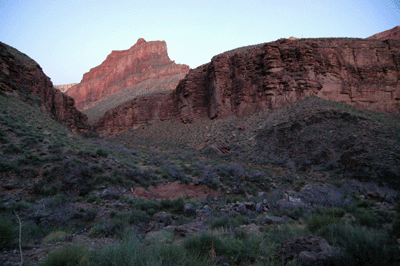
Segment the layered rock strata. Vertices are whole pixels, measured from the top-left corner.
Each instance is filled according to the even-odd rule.
[[[70,84],[58,85],[54,85],[54,87],[64,93],[70,88],[78,84],[76,83],[72,83]]]
[[[12,47],[0,42],[0,92],[15,95],[23,100],[36,105],[44,112],[49,114],[53,118],[57,120],[74,132],[87,133],[90,129],[86,116],[77,110],[74,106],[74,99],[64,94],[59,90],[54,88],[50,78],[45,75],[39,65],[33,60],[26,55],[20,52]],[[33,99],[32,96],[36,96],[40,99]]]
[[[180,81],[175,91],[167,95],[137,99],[107,112],[98,122],[96,126],[99,132],[105,135],[119,133],[125,129],[155,120],[178,118],[185,122],[190,122],[203,116],[213,119],[225,117],[230,115],[243,116],[262,109],[275,109],[313,95],[327,100],[344,102],[360,108],[389,113],[398,113],[400,97],[400,40],[387,40],[340,38],[327,38],[325,39],[303,39],[293,40],[281,39],[277,41],[237,49],[223,53],[212,58],[211,62],[190,71],[186,77]]]
[[[143,39],[139,39],[136,44],[127,50],[119,51],[113,51],[102,64],[92,69],[88,72],[84,74],[81,82],[67,91],[67,94],[75,99],[77,108],[84,111],[90,108],[89,115],[99,116],[99,113],[103,114],[107,110],[115,107],[140,95],[163,91],[173,90],[181,79],[189,72],[189,66],[180,64],[176,64],[168,58],[167,47],[165,41],[157,41],[147,42]]]

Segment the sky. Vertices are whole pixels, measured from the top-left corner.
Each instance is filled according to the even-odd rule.
[[[162,0],[5,0],[0,0],[0,41],[9,45],[28,55],[40,65],[46,75],[50,77],[54,85],[59,85],[80,82],[84,73],[101,64],[112,50],[127,50],[136,43],[139,38],[143,38],[147,41],[165,40],[167,44],[169,58],[180,64],[188,64],[192,69],[209,62],[213,56],[229,50],[244,46],[258,44],[292,36],[301,38],[324,37],[351,37],[366,38],[376,33],[390,29],[400,24],[400,1],[390,0],[337,0],[333,1],[317,0],[210,0],[192,1]]]

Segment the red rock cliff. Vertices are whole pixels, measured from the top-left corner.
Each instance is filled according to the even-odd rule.
[[[368,39],[377,39],[381,40],[396,39],[400,39],[400,26],[397,26],[389,30],[378,33],[367,38]]]
[[[75,132],[86,132],[90,130],[86,116],[77,110],[74,106],[74,100],[53,87],[53,85],[49,78],[44,74],[40,66],[33,60],[26,55],[11,47],[0,42],[0,91],[7,93],[13,93],[17,95],[23,100],[28,100],[30,94],[40,97],[41,101],[37,103],[42,111],[48,113],[55,119],[59,121],[70,129]]]
[[[187,65],[176,64],[168,58],[167,47],[165,41],[157,41],[147,42],[143,39],[139,39],[137,43],[128,50],[118,51],[113,51],[102,64],[92,69],[83,75],[81,83],[69,89],[66,93],[75,99],[78,110],[85,110],[93,107],[99,104],[105,106],[109,109],[134,98],[139,95],[149,93],[153,93],[153,87],[156,91],[173,90],[181,79],[188,73],[189,69]],[[114,95],[118,92],[119,98],[112,101],[104,102],[110,95]]]
[[[98,121],[97,128],[101,134],[115,134],[135,125],[156,119],[179,118],[185,122],[190,122],[204,115],[212,119],[225,117],[232,114],[243,116],[262,109],[273,109],[290,104],[298,100],[314,95],[327,100],[344,102],[361,108],[390,113],[398,113],[400,105],[400,40],[375,40],[340,38],[328,38],[326,39],[308,39],[290,40],[284,39],[273,42],[236,49],[216,56],[209,63],[192,70],[179,84],[174,92],[162,98],[162,101],[172,103],[168,105],[158,105],[159,98],[146,98],[152,107],[147,107],[143,100],[137,100],[108,112]]]

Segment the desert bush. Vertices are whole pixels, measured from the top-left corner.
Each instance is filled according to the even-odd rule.
[[[100,197],[96,194],[92,193],[94,194],[90,194],[87,198],[86,201],[89,203],[95,203],[97,204],[101,202],[102,201]]]
[[[346,213],[346,212],[343,208],[339,208],[335,207],[333,208],[331,208],[326,211],[327,215],[329,215],[335,218],[342,218]]]
[[[92,237],[111,237],[116,236],[120,237],[123,232],[125,227],[123,224],[116,221],[110,220],[106,220],[98,223],[90,229],[89,235]]]
[[[355,223],[357,223],[362,226],[373,227],[380,227],[384,222],[375,212],[371,211],[359,211],[354,214],[354,215],[356,219]]]
[[[23,149],[20,148],[12,143],[9,144],[3,148],[3,154],[7,155],[12,154],[20,154],[24,152]]]
[[[147,212],[140,210],[135,210],[135,209],[129,214],[128,221],[129,223],[133,223],[148,222],[151,218],[149,214]]]
[[[246,171],[241,164],[237,163],[233,163],[231,164],[220,164],[215,167],[216,173],[223,178],[226,178],[231,180],[235,182],[239,180],[240,178],[245,177],[246,173]]]
[[[144,245],[134,233],[127,233],[123,240],[115,244],[93,253],[90,255],[87,265],[106,266],[123,266],[127,265],[138,266],[146,265],[150,266],[167,266],[171,265],[178,266],[191,266],[212,265],[204,260],[196,258],[193,254],[187,252],[182,246],[175,244],[170,245],[154,241],[148,246]]]
[[[229,231],[225,233],[213,236],[213,245],[217,256],[229,258],[230,262],[235,265],[240,265],[244,263],[247,265],[252,262],[255,262],[260,255],[261,249],[262,237],[242,231],[233,232]],[[203,233],[189,238],[184,241],[184,248],[191,254],[196,254],[199,258],[208,256],[212,246],[211,233]]]
[[[104,150],[100,148],[101,149],[97,149],[96,152],[97,155],[103,157],[107,157],[108,155],[108,153]]]
[[[67,236],[67,233],[63,231],[57,230],[58,231],[54,231],[49,234],[43,239],[43,243],[48,244],[65,241],[65,237]]]
[[[86,247],[82,246],[66,246],[49,254],[44,260],[42,264],[44,266],[71,266],[80,265],[84,264],[85,261],[89,252]]]
[[[269,243],[282,243],[286,240],[295,237],[299,237],[309,232],[303,228],[305,227],[298,225],[294,224],[274,225],[275,224],[267,226],[264,228],[265,236],[265,241]]]
[[[162,168],[162,177],[167,179],[171,181],[175,181],[177,180],[181,181],[185,179],[186,179],[186,175],[184,171],[180,166],[168,164],[164,164]]]
[[[13,240],[16,234],[16,229],[11,222],[12,221],[7,220],[2,217],[0,217],[0,248],[4,248],[9,246]]]
[[[314,214],[308,219],[307,224],[307,228],[310,232],[315,233],[325,227],[335,223],[336,222],[334,218],[332,216],[316,214]]]
[[[198,235],[193,236],[185,239],[184,244],[183,242],[184,247],[189,253],[199,257],[203,257],[208,256],[210,252],[212,247],[212,242],[213,242],[216,253],[217,252],[220,254],[223,249],[223,244],[219,237],[214,237],[212,241],[211,235],[212,234],[208,233],[205,232]]]
[[[4,162],[0,162],[0,172],[17,171],[19,170],[19,168],[15,163],[11,162],[2,161]]]
[[[176,198],[178,199],[168,200],[170,199],[163,200],[160,202],[161,206],[162,209],[166,208],[170,211],[177,214],[182,214],[184,209],[185,203],[184,199],[182,198]]]
[[[399,259],[400,252],[395,243],[386,232],[373,230],[364,227],[338,224],[340,225],[332,225],[328,227],[323,237],[327,239],[330,243],[340,248],[341,250],[335,260],[335,265],[354,265],[359,266],[370,265],[372,266],[377,265],[399,265],[400,260]]]
[[[371,200],[362,200],[358,202],[355,205],[356,207],[361,208],[367,208],[376,206],[376,202]]]

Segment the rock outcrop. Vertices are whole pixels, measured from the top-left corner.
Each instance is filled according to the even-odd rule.
[[[70,84],[58,85],[54,85],[54,87],[64,93],[70,88],[78,84],[76,83],[72,83]]]
[[[387,39],[400,39],[400,26],[397,26],[389,30],[378,33],[367,38],[368,39],[389,40]]]
[[[189,66],[175,63],[169,59],[167,52],[167,47],[165,41],[157,41],[147,42],[143,39],[139,39],[136,44],[127,50],[119,51],[113,51],[102,64],[92,69],[88,72],[84,74],[81,82],[67,91],[67,94],[75,99],[77,108],[83,111],[91,109],[88,113],[90,120],[94,120],[99,117],[106,111],[134,98],[140,95],[164,91],[173,90],[181,79],[189,72]]]
[[[84,133],[89,131],[90,129],[86,116],[77,110],[74,106],[74,100],[53,87],[53,85],[49,78],[44,74],[40,66],[33,60],[26,55],[20,52],[12,47],[0,42],[0,92],[16,95],[24,101],[37,105],[43,112],[47,113],[55,119],[59,121],[73,131]],[[34,98],[35,95],[39,98]]]
[[[302,39],[290,41],[286,39],[237,49],[223,53],[212,58],[211,62],[190,71],[186,77],[180,81],[175,91],[167,95],[161,95],[139,98],[107,112],[98,122],[96,128],[103,134],[116,134],[124,130],[150,121],[177,118],[185,122],[190,122],[205,116],[211,119],[222,118],[230,115],[243,116],[262,109],[275,109],[295,102],[310,96],[317,96],[327,100],[344,102],[360,108],[389,113],[398,113],[400,109],[400,40],[386,40],[343,38],[327,38],[323,39]]]

